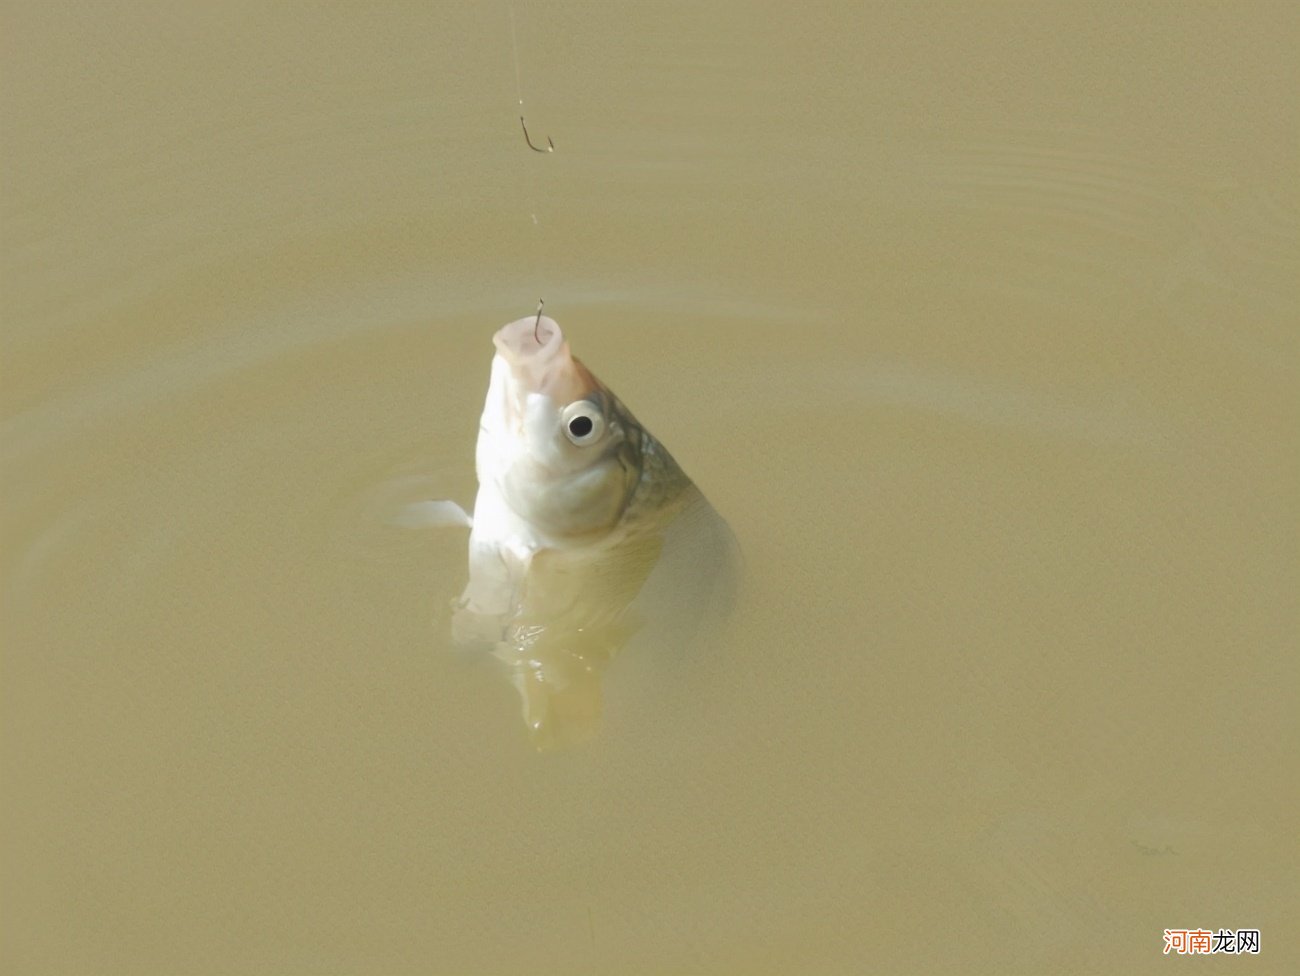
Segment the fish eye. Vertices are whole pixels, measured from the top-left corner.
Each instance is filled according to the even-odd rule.
[[[561,422],[566,435],[575,445],[586,446],[598,440],[603,435],[605,428],[604,416],[596,404],[588,400],[581,400],[570,404],[562,411]]]

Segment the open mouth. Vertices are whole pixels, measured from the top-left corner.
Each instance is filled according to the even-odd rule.
[[[497,349],[512,366],[541,365],[552,359],[563,347],[563,336],[558,325],[553,319],[543,316],[530,316],[515,321],[501,328],[495,335],[493,341]]]
[[[515,398],[521,398],[536,393],[551,397],[558,407],[587,395],[598,386],[593,376],[571,356],[558,323],[546,316],[529,316],[502,327],[494,336],[493,341],[498,353],[509,366]]]

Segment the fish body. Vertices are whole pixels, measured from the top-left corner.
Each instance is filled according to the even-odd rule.
[[[476,449],[478,482],[468,553],[469,578],[453,620],[453,634],[460,644],[487,644],[508,666],[524,700],[525,719],[542,746],[589,735],[599,713],[599,678],[612,657],[655,612],[683,619],[691,617],[689,603],[717,617],[729,600],[737,553],[730,531],[667,450],[571,351],[557,323],[547,317],[531,317],[510,323],[498,331]],[[676,598],[669,591],[657,610],[637,610],[635,602],[671,545],[677,561],[708,575]]]

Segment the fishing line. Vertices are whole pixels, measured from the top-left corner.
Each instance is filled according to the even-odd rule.
[[[515,12],[512,4],[509,8],[512,48],[516,80],[516,93],[519,112],[519,119],[525,142],[530,149],[536,152],[546,153],[554,151],[554,143],[548,134],[545,148],[534,144],[527,130],[522,93],[521,73]],[[535,227],[539,225],[536,211],[533,175],[529,173],[527,177],[527,187],[528,207],[532,222]],[[539,300],[533,332],[535,341],[540,344],[539,327],[545,300]]]
[[[543,147],[534,144],[527,130],[522,93],[521,73],[515,13],[513,4],[509,8],[512,47],[516,80],[516,93],[519,110],[519,120],[527,146],[535,152],[545,153],[554,152],[554,141],[547,135],[547,144]],[[532,221],[534,225],[538,224],[532,181],[530,176],[528,187],[529,208]]]

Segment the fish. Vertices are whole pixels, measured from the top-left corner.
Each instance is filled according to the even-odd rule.
[[[497,331],[475,452],[478,489],[469,523],[468,579],[452,618],[452,638],[460,647],[485,647],[502,663],[520,695],[525,724],[539,749],[559,748],[588,740],[601,724],[601,680],[612,659],[640,632],[651,629],[660,635],[652,653],[687,654],[726,620],[736,599],[741,560],[734,534],[667,449],[572,351],[556,320],[539,314],[513,321]]]

